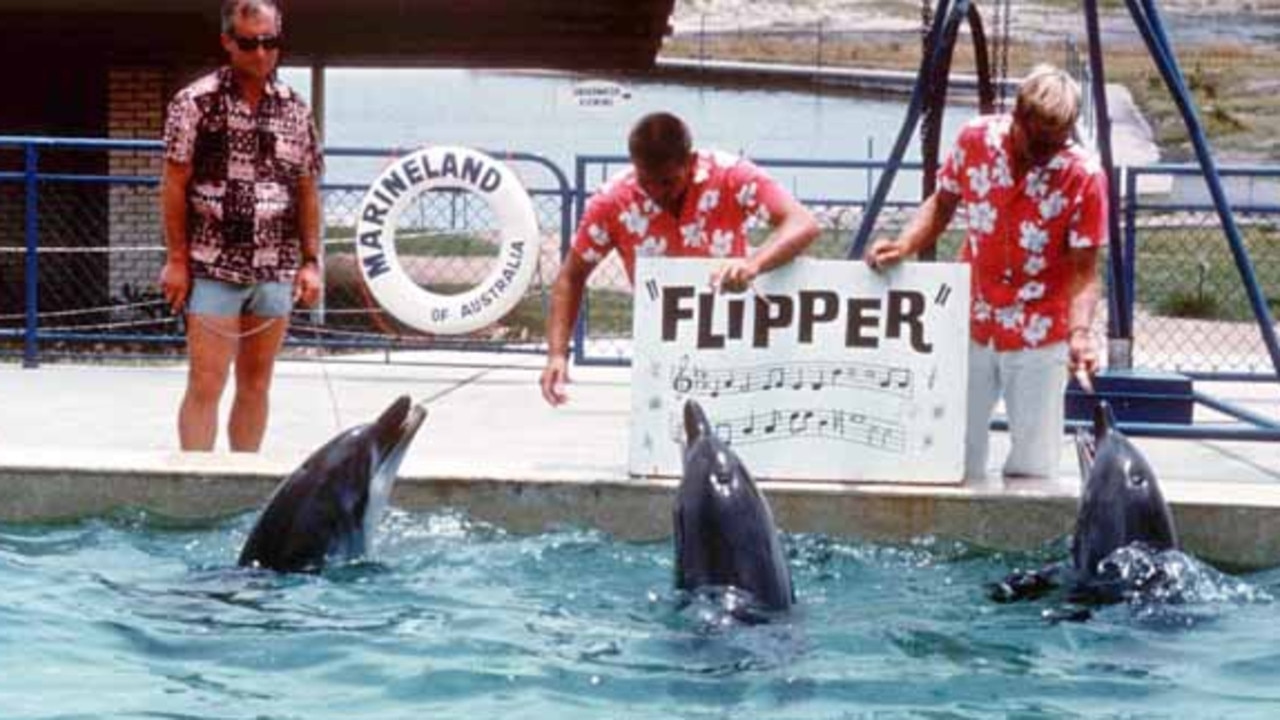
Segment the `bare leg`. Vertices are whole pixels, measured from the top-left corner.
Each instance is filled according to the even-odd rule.
[[[180,444],[183,451],[211,451],[216,443],[219,401],[228,377],[230,364],[237,345],[235,337],[239,330],[240,318],[191,314],[187,319],[189,366],[188,383],[180,408],[178,422]]]
[[[242,318],[240,333],[253,333],[241,339],[235,364],[236,388],[228,429],[231,450],[238,452],[258,452],[264,436],[269,414],[269,394],[275,359],[284,339],[288,325],[288,317],[272,318],[247,315]],[[267,328],[257,331],[261,326],[269,323]]]

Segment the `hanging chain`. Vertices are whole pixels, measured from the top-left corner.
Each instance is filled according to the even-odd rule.
[[[1000,113],[1008,110],[1007,85],[1011,39],[1011,17],[1012,13],[1011,0],[996,0],[996,23],[999,27],[997,32],[999,52],[997,74],[999,88],[998,93],[998,109]]]
[[[928,40],[932,25],[933,20],[932,13],[932,8],[930,4],[930,0],[921,0],[921,39],[924,52],[927,55],[930,49],[928,45]]]
[[[198,315],[189,315],[188,317],[192,318],[204,328],[216,336],[230,340],[239,340],[251,337],[264,331],[279,322],[282,318],[276,317],[267,318],[267,321],[247,331],[240,332],[232,331],[225,331]]]

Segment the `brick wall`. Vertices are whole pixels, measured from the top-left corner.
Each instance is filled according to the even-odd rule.
[[[109,255],[109,296],[124,301],[127,285],[134,294],[143,291],[159,292],[156,283],[164,258],[157,185],[153,183],[112,184],[109,191],[109,221],[108,240],[112,251]],[[113,139],[158,139],[162,138],[164,111],[171,83],[169,74],[158,68],[132,67],[108,68],[108,91],[107,114],[108,136]],[[109,158],[109,175],[145,178],[159,178],[162,167],[162,155],[155,151],[112,151]]]

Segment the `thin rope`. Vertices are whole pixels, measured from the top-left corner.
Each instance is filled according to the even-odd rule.
[[[267,319],[267,321],[256,327],[247,331],[241,332],[231,332],[225,331],[209,322],[202,316],[188,313],[187,317],[192,318],[203,327],[215,335],[226,339],[239,341],[256,335],[264,331],[281,320],[279,317],[272,317]]]
[[[93,331],[112,330],[133,327],[139,327],[151,325],[175,323],[178,319],[171,317],[158,318],[90,324],[52,325],[45,325],[41,327],[41,331]]]
[[[48,318],[66,317],[86,314],[115,312],[168,304],[163,300],[156,300],[128,304],[99,306],[92,308],[57,311],[45,311],[37,313],[37,318],[43,319]],[[0,314],[0,321],[7,320],[21,320],[26,318],[26,313],[12,313],[10,314]]]
[[[64,246],[42,246],[36,249],[37,254],[96,254],[122,252],[165,252],[166,248],[162,246],[124,246],[115,245],[111,246],[78,247]],[[24,247],[0,247],[0,254],[26,254],[28,250]]]

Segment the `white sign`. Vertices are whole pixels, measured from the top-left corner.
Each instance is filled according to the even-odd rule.
[[[572,103],[580,108],[588,110],[608,110],[627,103],[633,98],[630,90],[616,82],[605,80],[585,80],[574,84],[570,90],[570,98]]]
[[[720,260],[641,258],[636,272],[630,473],[638,476],[680,476],[682,467],[683,404],[690,397],[702,404],[718,435],[731,445],[758,478],[950,483],[962,480],[968,350],[969,268],[964,264],[907,262],[881,274],[859,262],[801,259],[756,279],[754,291],[735,295],[711,292],[708,279]]]

